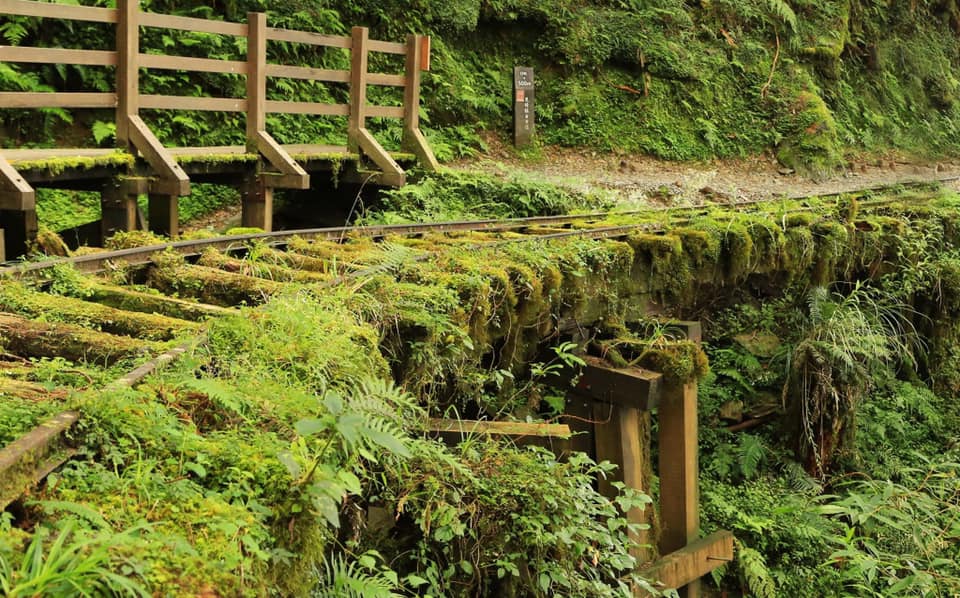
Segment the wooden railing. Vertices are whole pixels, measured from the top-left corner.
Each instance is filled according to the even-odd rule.
[[[266,130],[266,115],[273,113],[348,117],[348,150],[368,157],[382,171],[381,182],[396,185],[404,183],[404,171],[366,128],[366,118],[396,118],[404,120],[403,149],[416,155],[425,168],[436,169],[437,163],[419,128],[420,71],[429,69],[429,38],[411,34],[404,44],[369,39],[367,28],[354,27],[350,36],[337,36],[268,27],[265,13],[249,13],[247,24],[143,12],[137,0],[117,0],[117,9],[66,5],[24,0],[0,0],[0,14],[114,24],[117,30],[115,50],[98,50],[10,46],[0,47],[0,61],[26,63],[91,65],[117,68],[115,92],[0,92],[0,108],[116,108],[116,137],[119,148],[141,156],[150,165],[149,193],[175,197],[189,193],[189,178],[140,117],[140,109],[229,111],[246,113],[246,152],[259,154],[270,170],[260,174],[259,187],[308,188],[309,175]],[[167,55],[141,52],[141,28],[162,28],[246,38],[248,51],[245,61]],[[140,94],[140,68],[240,75],[246,77],[246,98],[176,96]],[[335,70],[267,62],[267,44],[272,41],[345,49],[350,51],[351,69]],[[267,99],[267,78],[281,78],[349,84],[349,104]],[[3,209],[33,209],[32,191],[5,160],[0,159],[0,181],[5,189]],[[368,56],[371,51],[405,56],[405,74],[368,73]],[[366,92],[368,84],[404,88],[403,106],[380,106],[367,104]]]

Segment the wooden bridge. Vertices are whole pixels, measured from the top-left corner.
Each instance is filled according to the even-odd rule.
[[[23,255],[38,233],[34,186],[100,191],[103,235],[142,227],[136,200],[141,195],[148,195],[147,226],[157,234],[178,234],[178,198],[190,194],[190,180],[236,185],[242,193],[242,225],[271,230],[273,189],[309,189],[311,176],[357,178],[388,186],[402,186],[406,180],[402,164],[417,161],[427,170],[437,169],[437,162],[419,127],[420,76],[430,64],[430,37],[410,35],[404,43],[370,40],[367,28],[353,27],[350,37],[268,27],[265,13],[249,13],[247,24],[143,12],[137,0],[118,0],[116,9],[16,0],[0,0],[0,15],[114,24],[117,32],[115,50],[0,46],[0,61],[19,63],[91,65],[116,68],[116,83],[114,92],[0,92],[0,109],[78,108],[115,109],[117,148],[0,149],[0,257]],[[246,114],[245,145],[216,147],[164,147],[140,114],[141,109],[241,112]],[[246,77],[246,98],[172,96],[141,94],[139,76],[140,68],[240,75]],[[160,54],[161,48],[141,48],[141,28],[158,28],[246,38],[246,62]],[[280,145],[265,127],[268,113],[347,117],[347,146]],[[266,99],[268,77],[349,84],[349,103],[341,104]],[[267,49],[270,42],[345,49],[350,53],[350,70],[335,70],[267,62]],[[402,154],[389,154],[365,126],[368,118],[403,119]],[[370,52],[404,56],[405,72],[396,74],[367,72]],[[367,99],[367,85],[404,88],[402,106],[369,105]]]

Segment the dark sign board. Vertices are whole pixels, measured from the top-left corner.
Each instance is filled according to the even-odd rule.
[[[534,78],[533,67],[515,67],[514,72],[515,126],[515,145],[520,148],[530,144],[534,135],[535,125],[534,98]]]

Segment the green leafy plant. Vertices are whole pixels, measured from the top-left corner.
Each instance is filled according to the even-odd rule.
[[[119,534],[105,532],[92,535],[78,535],[74,520],[67,520],[52,542],[48,542],[48,531],[42,528],[36,532],[22,555],[19,563],[12,562],[0,551],[0,591],[10,598],[24,598],[38,596],[56,597],[109,595],[144,597],[151,595],[134,579],[118,573],[116,559],[110,551],[129,539],[134,530]]]

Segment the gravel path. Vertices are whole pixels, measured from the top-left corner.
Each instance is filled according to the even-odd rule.
[[[532,162],[518,160],[509,149],[493,147],[487,155],[476,160],[461,162],[453,166],[458,169],[477,170],[507,176],[515,174],[583,191],[608,190],[618,195],[624,204],[699,204],[706,200],[720,202],[829,194],[912,181],[960,177],[960,160],[931,163],[919,163],[874,159],[869,162],[854,162],[850,170],[822,180],[812,180],[784,169],[771,158],[762,156],[749,160],[728,160],[697,164],[664,161],[644,156],[623,156],[554,148],[545,149],[543,158]],[[960,191],[960,183],[954,181],[948,184]]]

